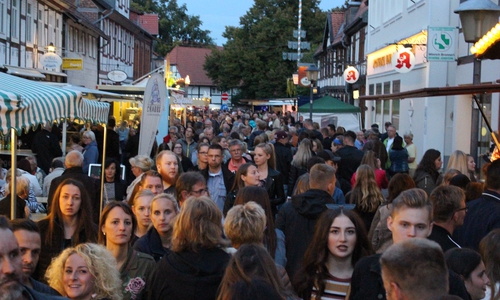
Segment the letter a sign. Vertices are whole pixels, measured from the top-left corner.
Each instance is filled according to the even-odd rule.
[[[359,71],[355,68],[351,66],[347,67],[349,68],[346,68],[343,74],[344,78],[347,83],[353,84],[358,81],[359,77]]]
[[[410,71],[414,68],[415,62],[415,57],[413,53],[408,49],[406,48],[402,48],[394,54],[393,53],[392,60],[392,67],[393,65],[395,71],[399,73],[406,73]]]

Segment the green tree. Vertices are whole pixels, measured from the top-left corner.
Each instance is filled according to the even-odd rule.
[[[298,0],[255,0],[254,4],[244,16],[240,18],[240,27],[227,27],[223,35],[227,40],[223,50],[214,49],[211,54],[206,60],[204,67],[208,75],[221,90],[226,90],[237,86],[240,90],[239,98],[260,99],[274,97],[287,97],[287,80],[297,69],[297,61],[287,61],[282,59],[282,52],[292,52],[296,50],[288,49],[288,41],[293,39],[293,30],[297,30]],[[303,0],[302,19],[302,30],[307,30],[307,36],[305,40],[311,42],[311,51],[315,51],[323,36],[326,13],[322,12],[318,5],[319,0]]]
[[[159,17],[159,32],[155,49],[156,52],[163,56],[169,52],[177,45],[181,44],[187,46],[200,46],[213,45],[214,41],[210,36],[210,31],[200,29],[203,24],[199,16],[189,15],[186,4],[178,5],[176,0],[133,0],[132,4],[132,8],[145,13],[157,13]]]

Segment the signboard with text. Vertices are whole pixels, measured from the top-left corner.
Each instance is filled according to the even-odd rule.
[[[428,26],[427,53],[427,61],[439,61],[444,62],[451,61],[455,61],[456,53],[456,44],[458,28],[454,27],[434,27]]]
[[[83,70],[83,59],[81,58],[63,58],[62,61],[62,70]]]

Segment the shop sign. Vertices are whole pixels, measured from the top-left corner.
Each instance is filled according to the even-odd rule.
[[[49,53],[46,53],[40,57],[40,62],[43,67],[49,69],[55,69],[60,67],[62,63],[62,60],[60,56],[55,53],[51,52],[47,52]]]
[[[81,58],[63,58],[62,61],[62,70],[83,70],[83,59]]]
[[[359,71],[355,68],[356,67],[350,66],[346,68],[343,74],[344,78],[347,83],[353,84],[357,82],[359,78]]]
[[[405,73],[409,72],[414,68],[415,64],[415,56],[411,50],[407,48],[402,48],[392,55],[392,65],[395,71],[399,73]]]
[[[428,29],[427,50],[427,61],[455,61],[456,53],[456,44],[458,28],[454,27],[430,27],[429,25]]]
[[[193,99],[191,98],[184,97],[184,95],[183,93],[179,93],[175,91],[172,90],[171,93],[173,100],[172,104],[183,105],[192,105],[193,103]]]
[[[111,70],[113,71],[109,71],[107,75],[108,79],[115,82],[122,82],[126,80],[128,76],[127,76],[126,72],[125,72],[121,70]]]

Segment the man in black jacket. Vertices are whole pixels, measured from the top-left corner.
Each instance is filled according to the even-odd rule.
[[[448,185],[446,186],[439,186],[431,193],[430,197],[433,207],[433,220],[434,222],[432,232],[428,238],[439,244],[444,252],[450,249],[455,248],[460,246],[457,242],[453,240],[452,235],[455,229],[463,225],[467,210],[467,207],[465,202],[466,196],[462,189],[456,186]]]
[[[276,223],[276,228],[282,231],[285,236],[286,255],[287,259],[286,270],[290,278],[294,278],[295,274],[302,265],[302,260],[306,250],[312,239],[316,223],[321,213],[327,210],[327,204],[335,204],[332,196],[335,189],[335,168],[324,164],[317,164],[310,169],[310,190],[306,191],[305,193],[293,196],[291,201],[284,204],[279,211]]]
[[[463,226],[462,226],[455,231],[453,236],[455,239],[461,246],[477,250],[481,239],[487,235],[491,230],[500,228],[500,159],[492,162],[488,168],[486,174],[486,186],[481,197],[467,203],[469,207]]]
[[[53,158],[58,157],[62,155],[62,151],[59,142],[58,137],[52,133],[52,123],[47,123],[42,126],[42,130],[36,134],[32,142],[31,148],[33,153],[37,154],[37,158],[38,166],[48,175]]]
[[[274,148],[276,160],[276,169],[282,174],[283,178],[283,182],[289,181],[284,179],[288,177],[290,170],[290,164],[293,158],[292,151],[288,142],[288,134],[284,131],[278,131],[275,135],[275,141]],[[285,189],[285,195],[287,192]]]
[[[341,157],[341,160],[338,165],[338,176],[350,183],[350,181],[352,176],[360,165],[362,159],[364,154],[361,150],[357,149],[354,145],[356,138],[356,134],[352,131],[348,131],[344,134],[343,147],[337,151],[335,153]],[[343,189],[344,194],[348,194],[349,190]]]

